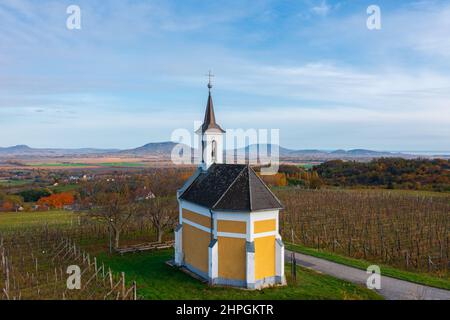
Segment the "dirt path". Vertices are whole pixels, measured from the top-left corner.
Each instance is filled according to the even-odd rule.
[[[429,300],[450,300],[450,291],[422,285],[385,276],[381,276],[381,289],[376,291],[389,300],[416,300],[420,299]],[[337,263],[322,259],[298,253],[295,253],[295,257],[297,264],[337,278],[360,284],[365,286],[369,275],[363,270],[343,265]],[[286,261],[291,261],[291,251],[287,250],[285,251]]]

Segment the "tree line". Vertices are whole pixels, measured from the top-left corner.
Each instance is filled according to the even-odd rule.
[[[380,158],[367,162],[346,161],[338,160],[328,161],[319,165],[314,168],[322,179],[327,185],[343,187],[366,186],[382,187],[389,189],[406,189],[436,191],[450,191],[450,160],[440,159],[414,159],[392,158]]]

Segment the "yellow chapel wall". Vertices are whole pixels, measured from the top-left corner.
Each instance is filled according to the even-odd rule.
[[[254,241],[255,245],[255,280],[260,280],[268,277],[272,277],[276,275],[276,242],[275,244],[276,239],[275,235],[260,237],[256,236],[260,233],[276,231],[276,219],[268,219],[266,220],[260,220],[254,222],[254,233],[255,237]]]
[[[186,263],[208,275],[209,263],[209,253],[210,233],[199,229],[183,221],[182,243],[185,263]],[[182,210],[183,218],[203,226],[208,228],[210,224],[210,218],[185,209]]]
[[[182,211],[182,215],[183,219],[186,219],[190,221],[198,224],[207,228],[211,228],[210,217],[205,216],[189,210],[183,208]]]
[[[237,238],[218,236],[218,274],[220,278],[238,280],[246,280],[246,239],[242,238]]]
[[[255,280],[259,280],[263,279],[267,277],[272,277],[276,275],[276,271],[275,267],[276,263],[275,250],[275,236],[267,236],[265,237],[255,238],[254,242],[255,244]]]
[[[246,234],[247,232],[247,226],[245,221],[225,220],[218,220],[217,223],[217,231],[220,232],[235,233],[242,234]]]
[[[218,276],[223,279],[246,280],[246,239],[241,236],[246,234],[247,226],[245,221],[223,220],[218,219],[216,225],[218,233],[224,232],[229,234],[225,236],[218,235]],[[274,277],[276,273],[276,239],[275,235],[259,237],[258,234],[276,231],[276,227],[277,223],[276,219],[267,219],[265,220],[258,220],[253,222],[253,231],[255,247],[255,280],[261,280],[268,277]],[[209,255],[208,248],[210,241],[210,234],[183,221],[182,243],[185,263],[190,265],[208,275],[209,261]],[[208,217],[183,208],[182,213],[183,218],[209,229],[211,219]],[[232,237],[234,232],[237,237]]]
[[[255,234],[259,233],[275,231],[276,229],[276,219],[266,219],[268,220],[263,220],[255,221],[254,224],[254,232]]]

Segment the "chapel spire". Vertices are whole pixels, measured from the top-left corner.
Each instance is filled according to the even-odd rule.
[[[203,123],[201,127],[201,132],[202,134],[206,132],[206,131],[210,129],[214,129],[218,130],[223,133],[225,133],[225,132],[216,122],[211,91],[212,87],[211,78],[215,76],[213,75],[210,70],[208,74],[209,79],[207,87],[208,87],[208,99]]]

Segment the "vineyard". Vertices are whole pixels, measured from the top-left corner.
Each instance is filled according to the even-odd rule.
[[[171,245],[169,232],[164,239],[165,243],[160,246],[154,245],[155,232],[147,221],[133,220],[123,232],[121,248],[126,249],[122,255],[118,249],[110,255],[108,241],[110,234],[108,226],[97,221],[76,213],[66,212],[66,218],[59,217],[61,223],[49,224],[45,219],[55,214],[45,214],[41,223],[34,220],[30,223],[25,220],[21,228],[11,228],[5,225],[5,220],[12,221],[12,219],[0,219],[0,300],[95,300],[174,299],[293,299],[380,299],[379,295],[368,289],[325,275],[319,274],[310,270],[298,268],[298,284],[291,281],[288,274],[289,286],[264,290],[257,292],[228,288],[210,287],[186,274],[167,265],[166,262],[173,257],[173,251],[166,246]],[[67,268],[71,265],[78,265],[81,269],[81,290],[71,290],[67,289]],[[140,251],[142,243],[146,243],[155,250]]]
[[[182,297],[168,287],[166,283],[180,281],[193,291],[198,284],[194,281],[165,268],[164,262],[171,257],[172,233],[168,227],[161,242],[155,242],[157,234],[152,222],[141,215],[134,216],[121,232],[121,248],[113,248],[113,238],[110,227],[101,220],[86,214],[60,211],[47,212],[3,214],[0,225],[0,299],[18,300],[33,299],[133,300],[142,297]],[[292,187],[275,189],[275,193],[284,204],[285,209],[280,216],[280,230],[285,241],[320,250],[387,265],[413,272],[420,272],[449,279],[450,198],[447,194],[421,193],[381,190],[337,190],[331,189],[309,190]],[[82,282],[80,290],[71,290],[67,288],[68,266],[80,266]],[[150,270],[146,267],[142,272],[140,259],[147,259],[156,271],[145,277]],[[166,278],[155,288],[154,282],[163,272]],[[138,298],[137,290],[140,282],[146,288]],[[228,292],[217,292],[217,297],[225,297]],[[158,251],[153,254],[139,251]],[[291,290],[303,290],[301,286]]]
[[[306,246],[338,253],[348,256],[386,264],[412,271],[427,272],[447,276],[449,271],[450,213],[450,197],[446,195],[440,196],[412,194],[404,192],[393,192],[382,190],[307,190],[290,188],[277,190],[276,193],[285,206],[285,211],[281,214],[280,225],[285,241],[292,242]]]
[[[99,236],[99,233],[93,233],[95,226],[79,228],[33,228],[0,234],[0,299],[13,300],[45,299],[58,300],[137,300],[137,284],[133,282],[131,286],[127,286],[124,273],[117,274],[113,272],[103,264],[98,263],[96,258],[86,252],[67,236],[76,236],[78,241],[83,234]],[[80,270],[80,288],[69,290],[67,283],[69,266],[78,266]]]

